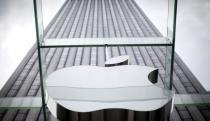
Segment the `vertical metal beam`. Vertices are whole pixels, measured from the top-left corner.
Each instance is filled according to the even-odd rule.
[[[109,58],[109,54],[108,51],[109,53],[108,48],[108,44],[105,44],[105,50],[106,62]]]
[[[46,109],[45,96],[43,81],[44,81],[43,78],[43,72],[42,68],[41,55],[40,44],[41,40],[40,42],[39,32],[39,28],[38,17],[37,8],[37,4],[36,0],[33,0],[34,10],[35,21],[36,35],[36,39],[38,54],[39,69],[40,77],[41,90],[42,102],[42,106],[44,118],[44,121],[47,121],[46,113]]]
[[[173,26],[173,33],[172,37],[173,35],[172,40],[172,50],[171,61],[171,65],[170,78],[170,82],[169,89],[172,90],[173,79],[173,75],[174,63],[174,58],[175,46],[176,32],[176,27],[177,13],[177,6],[178,0],[174,0],[174,10],[173,15],[174,13]]]

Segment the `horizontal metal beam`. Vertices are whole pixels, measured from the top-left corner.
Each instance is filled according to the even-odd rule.
[[[137,38],[69,38],[65,39],[61,38],[55,39],[47,39],[42,42],[40,46],[42,48],[62,47],[92,47],[109,46],[172,46],[172,44],[170,40],[164,37],[141,37]]]

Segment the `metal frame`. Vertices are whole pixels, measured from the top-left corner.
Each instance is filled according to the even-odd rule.
[[[108,43],[100,44],[102,43],[84,45],[80,44],[74,45],[76,44],[62,45],[57,46],[51,45],[45,45],[44,42],[43,34],[44,34],[42,22],[42,7],[40,3],[38,3],[43,1],[41,0],[33,0],[34,10],[35,21],[36,33],[36,42],[38,54],[39,69],[40,79],[41,93],[41,97],[18,97],[0,98],[0,110],[3,109],[28,109],[39,110],[41,107],[43,111],[44,120],[47,121],[46,105],[44,85],[45,76],[46,76],[45,56],[46,56],[44,52],[45,48],[62,47],[105,47],[107,52],[107,47],[116,46],[165,46],[167,50],[166,54],[166,61],[169,61],[169,63],[166,62],[166,75],[167,75],[164,80],[169,82],[165,86],[165,87],[171,90],[172,89],[173,79],[173,71],[175,47],[176,33],[177,8],[178,0],[168,0],[168,14],[172,14],[171,18],[168,18],[167,39],[171,42],[166,44],[161,43],[157,44],[150,44],[146,43],[142,44],[130,43],[128,44],[124,43],[115,44],[117,43]],[[174,104],[177,105],[209,105],[210,103],[210,95],[208,94],[177,94],[175,97]],[[172,6],[170,6],[170,5],[172,1]],[[170,24],[170,20],[172,21]],[[171,29],[172,27],[172,31],[170,31]],[[170,17],[170,15],[167,16]],[[168,27],[171,26],[171,28]]]
[[[171,59],[171,67],[170,78],[170,82],[171,80],[169,88],[172,89],[173,79],[173,71],[174,65],[173,67],[174,62],[174,58],[175,48],[176,32],[176,27],[177,13],[177,8],[178,0],[173,1],[175,2],[174,5],[174,16],[173,14],[174,18],[173,23],[174,21],[173,26],[173,31],[172,46],[172,50],[171,54],[172,52]]]
[[[36,0],[33,0],[34,8],[35,23],[36,29],[36,36],[37,42],[36,40],[37,46],[38,56],[39,68],[40,78],[41,90],[42,102],[42,106],[44,118],[45,121],[47,121],[46,106],[45,98],[44,83],[43,85],[44,81],[43,72],[41,56],[41,52],[40,43],[39,43],[41,38],[40,37],[40,33],[39,28],[38,24],[39,26],[38,20],[37,5],[37,4]]]
[[[168,84],[165,85],[165,87],[171,90],[172,89],[173,77],[173,70],[174,56],[175,42],[176,26],[177,8],[177,0],[168,0],[169,3],[174,1],[174,3],[172,11],[171,10],[169,4],[168,12],[170,14],[171,11],[173,14],[172,16],[173,18],[173,29],[172,34],[168,28],[167,38],[172,42],[169,44],[131,44],[107,44],[107,43],[95,45],[89,44],[91,45],[84,45],[80,44],[76,45],[68,45],[54,46],[50,46],[44,45],[44,40],[43,36],[44,32],[42,29],[43,28],[42,21],[42,5],[40,4],[38,5],[37,3],[41,1],[42,3],[42,0],[33,0],[34,7],[34,11],[36,30],[36,39],[38,54],[39,67],[40,71],[39,70],[40,76],[41,91],[42,99],[42,107],[44,116],[44,120],[47,121],[46,106],[45,98],[44,83],[45,78],[46,70],[45,66],[43,64],[45,57],[44,59],[45,54],[44,53],[43,54],[41,49],[47,48],[58,47],[96,47],[101,46],[105,47],[109,46],[166,46],[168,51],[166,56],[169,57],[166,59],[170,61],[170,63],[167,63],[166,61],[166,66],[165,68],[170,70],[166,70],[166,76],[165,80],[168,80]],[[171,23],[168,23],[168,27],[169,25]],[[40,22],[41,20],[41,24],[40,26]]]

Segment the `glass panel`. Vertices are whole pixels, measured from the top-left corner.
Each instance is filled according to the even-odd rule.
[[[209,105],[210,103],[210,94],[176,94],[175,97],[175,102],[173,102],[177,105]]]
[[[39,40],[39,43],[42,43],[43,39],[43,20],[42,5],[42,0],[33,0],[34,2],[35,16],[36,26],[36,30],[39,37],[40,38],[36,38]]]
[[[142,14],[144,18],[143,20],[146,19],[146,21],[152,21],[150,22],[149,23],[149,24],[154,25],[158,33],[158,30],[165,38],[167,35],[167,25],[168,9],[168,0],[134,0],[139,7],[143,12]],[[143,21],[142,20],[141,16],[139,19],[139,22]],[[144,22],[143,26],[147,26]]]
[[[130,5],[136,8],[134,12],[143,8],[143,10],[146,14],[143,13],[136,16],[138,19],[135,24],[145,28],[145,32],[142,31],[145,37],[151,31],[149,26],[154,26],[152,23],[157,23],[161,22],[168,25],[168,27],[159,28],[161,25],[154,24],[160,29],[161,29],[164,37],[160,37],[162,36],[155,27],[153,28],[154,32],[147,36],[152,36],[153,37],[130,38],[77,38],[65,39],[61,38],[57,39],[48,39],[44,40],[43,35],[43,16],[42,9],[45,14],[44,18],[49,15],[46,11],[47,8],[42,8],[42,0],[34,0],[35,14],[36,23],[38,38],[38,44],[43,48],[37,48],[40,49],[39,58],[40,67],[42,71],[41,75],[41,79],[46,80],[47,74],[53,73],[54,69],[47,69],[51,71],[46,73],[46,70],[49,65],[46,65],[49,63],[48,58],[46,53],[50,49],[44,49],[50,47],[81,47],[75,49],[82,50],[82,48],[82,47],[95,46],[95,48],[90,50],[90,48],[86,50],[92,51],[96,50],[99,56],[105,50],[107,59],[114,56],[108,53],[113,51],[111,47],[106,49],[102,48],[98,49],[97,46],[105,47],[106,45],[111,46],[134,46],[130,48],[126,48],[126,53],[136,57],[138,53],[140,58],[140,52],[132,50],[138,50],[137,46],[166,46],[165,61],[165,75],[164,84],[166,88],[161,88],[154,85],[148,86],[127,87],[119,88],[102,88],[98,89],[90,88],[78,88],[68,87],[50,86],[46,88],[50,91],[50,97],[53,93],[55,99],[63,100],[65,97],[65,100],[95,101],[104,102],[129,101],[142,101],[160,100],[171,99],[174,94],[170,89],[170,85],[172,85],[171,78],[171,74],[172,50],[172,45],[174,18],[174,4],[174,0],[169,0],[168,3],[168,23],[164,20],[157,20],[158,17],[162,12],[157,13],[159,14],[150,13],[146,10],[152,11],[150,9],[153,8],[153,13],[160,9],[165,15],[167,7],[159,6],[158,10],[157,4],[154,4],[154,2],[147,4],[147,0],[145,3],[148,5],[154,5],[149,7],[150,8],[145,10],[143,4],[138,1]],[[83,56],[81,53],[78,53],[75,57],[75,66],[80,64],[79,58]],[[59,27],[55,23],[60,23],[54,21],[54,24],[51,24],[53,27],[52,31],[57,30]],[[59,3],[64,3],[62,7],[66,9],[71,2],[66,2],[66,5],[63,1]],[[155,15],[154,19],[150,21],[146,15]],[[91,62],[95,62],[98,56],[94,56],[97,54],[92,54],[91,57],[96,57],[91,60]],[[25,105],[17,105],[22,102],[17,100],[17,104],[14,105],[23,106],[30,106],[23,103]],[[146,56],[145,53],[150,52],[143,47],[144,52],[142,55]],[[66,14],[61,11],[57,13],[61,15]],[[133,61],[136,59],[132,59],[131,63],[138,64],[138,63]],[[46,27],[49,21],[44,23],[46,23],[44,27]],[[42,93],[42,99],[44,99],[44,93]],[[45,7],[49,4],[43,3]],[[55,7],[52,10],[58,11]],[[138,4],[141,8],[139,9],[137,8]],[[151,66],[149,63],[144,64]],[[63,25],[67,26],[67,22]],[[63,92],[71,92],[70,94]],[[167,35],[163,33],[166,31]],[[166,19],[167,15],[163,18]],[[50,38],[47,34],[46,37]],[[57,5],[61,7],[61,4]],[[82,53],[83,51],[77,51]],[[66,10],[67,12],[70,7]],[[63,16],[58,17],[59,19]],[[149,16],[150,20],[152,18]],[[153,36],[158,36],[154,38]],[[57,55],[57,57],[62,57]],[[31,100],[27,99],[29,102]]]
[[[89,89],[75,88],[71,88],[69,89],[74,91],[73,92],[80,90],[82,90],[82,92],[92,94],[98,94],[96,95],[91,95],[95,97],[90,100],[90,97],[86,95],[86,97],[84,94],[84,97],[80,95],[73,95],[73,97],[69,99],[71,100],[78,99],[79,97],[80,100],[93,101],[117,101],[113,99],[118,99],[118,101],[129,101],[136,100],[140,101],[146,99],[144,95],[144,97],[140,97],[140,94],[135,92],[129,97],[125,96],[126,95],[129,93],[131,93],[134,91],[138,91],[146,89],[148,92],[147,88],[148,89],[152,87],[143,87],[145,88],[139,87],[126,87],[124,88],[114,88],[110,90],[111,89]],[[42,104],[41,97],[3,97],[5,98],[0,98],[0,108],[3,109],[33,109],[38,110],[41,108]],[[174,98],[174,104],[177,105],[209,105],[210,103],[210,95],[208,94],[176,94]],[[116,95],[118,96],[111,99],[112,100],[107,100],[106,98],[101,95],[97,95],[104,92],[102,91],[105,91],[105,93],[111,92],[112,95],[109,96],[112,96],[116,94],[116,92],[122,92],[126,91],[126,94],[121,95],[123,96]],[[167,97],[168,96],[172,96],[173,92],[172,92],[162,89],[162,96],[146,96],[155,99],[163,99]],[[111,91],[115,91],[113,95]],[[100,92],[93,91],[96,90]],[[99,97],[103,97],[101,98],[99,100]],[[105,90],[109,90],[108,92]],[[158,93],[156,92],[155,92],[156,94]],[[89,92],[84,92],[87,91]]]
[[[135,101],[143,101],[158,100],[171,99],[173,95],[173,93],[172,91],[161,88],[158,87],[154,85],[155,86],[145,86],[129,87],[109,88],[80,88],[68,87],[48,86],[47,89],[49,93],[49,95],[53,97],[53,99],[61,100],[78,101],[89,101],[108,102]],[[70,92],[68,93],[63,93],[65,92]]]
[[[40,108],[42,105],[41,97],[3,97],[5,98],[0,98],[0,108],[13,109],[23,109],[21,108],[26,109],[40,109]]]
[[[165,60],[165,75],[164,84],[165,88],[170,89],[171,85],[172,85],[171,74],[171,67],[172,61],[171,63],[172,59],[171,61],[172,57],[171,59],[172,55],[172,52],[171,54],[172,50],[172,46],[169,46],[165,47],[166,49],[165,57],[166,55]]]
[[[43,25],[44,29],[48,29],[47,27],[52,24],[54,18],[58,18],[57,12],[58,14],[62,14],[60,10],[61,8],[63,9],[65,7],[69,0],[42,0],[42,10],[43,18],[42,22],[43,20]]]
[[[177,7],[178,6],[174,3],[178,0],[168,0],[168,22],[167,31],[167,35],[170,41],[171,40],[172,41],[174,34],[173,36],[174,32],[173,34],[174,30],[172,29],[174,29],[174,25],[176,20],[175,19],[175,14],[174,13]]]
[[[79,38],[61,39],[46,39],[42,46],[43,47],[57,47],[74,46],[103,46],[107,45],[116,46],[149,46],[158,45],[167,46],[171,45],[171,43],[167,38],[161,37],[150,37],[146,38],[142,37],[143,38]]]
[[[46,56],[47,52],[46,54],[47,49],[45,48],[43,48],[39,51],[41,51],[40,55],[41,53],[40,57],[41,56],[40,60],[41,58],[40,62],[41,61],[42,74],[42,78],[45,79],[47,75],[47,67],[46,60]]]

